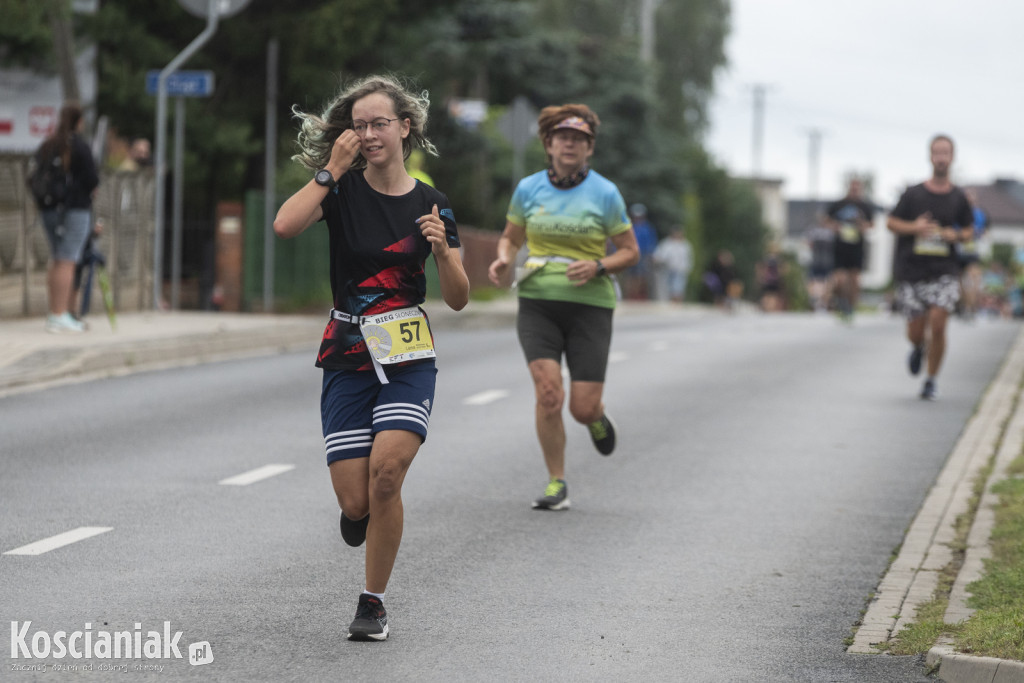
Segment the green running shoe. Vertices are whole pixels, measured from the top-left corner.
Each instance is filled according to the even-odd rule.
[[[567,496],[567,486],[564,480],[553,478],[547,486],[544,495],[536,500],[532,505],[533,509],[550,510],[568,510],[570,506],[570,502]]]
[[[606,456],[612,454],[616,446],[616,429],[614,424],[610,418],[605,414],[598,420],[588,425],[588,428],[593,442],[596,448],[601,454]]]

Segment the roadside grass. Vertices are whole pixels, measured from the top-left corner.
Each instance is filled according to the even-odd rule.
[[[964,560],[967,538],[988,477],[993,468],[994,453],[989,462],[978,474],[973,483],[967,512],[958,516],[954,525],[955,534],[950,546],[954,558],[940,572],[936,588],[931,600],[919,605],[913,621],[886,643],[878,647],[895,655],[905,655],[926,654],[942,636],[956,636],[962,626],[945,624],[944,618],[949,602],[949,597]]]
[[[979,474],[974,483],[968,512],[958,518],[952,547],[954,558],[940,574],[938,585],[932,599],[919,607],[913,622],[881,648],[895,655],[925,654],[942,637],[952,637],[957,651],[967,654],[1024,661],[1024,455],[1020,455],[1008,468],[1008,478],[994,485],[993,490],[998,496],[991,542],[992,557],[985,561],[985,570],[982,578],[970,584],[968,606],[977,609],[970,619],[958,625],[946,625],[944,619],[950,592],[963,562],[967,537],[986,483],[993,467],[991,462]]]
[[[1008,478],[996,484],[992,489],[999,499],[995,509],[995,524],[991,538],[991,558],[986,560],[983,577],[967,586],[970,593],[967,605],[978,610],[963,626],[955,641],[958,650],[965,653],[1024,661],[1024,454],[1010,464]]]

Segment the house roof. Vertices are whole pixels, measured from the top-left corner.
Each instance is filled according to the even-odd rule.
[[[807,231],[817,223],[816,216],[824,211],[827,202],[816,200],[788,200],[787,205],[787,224],[786,235],[790,237],[801,238],[806,235]]]
[[[977,205],[987,213],[991,224],[1024,226],[1024,184],[1012,179],[997,179],[994,183],[987,185],[973,185],[965,187],[975,192]]]

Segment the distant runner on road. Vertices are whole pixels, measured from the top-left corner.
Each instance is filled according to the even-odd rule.
[[[910,373],[916,376],[920,372],[923,359],[927,358],[927,376],[919,394],[922,399],[933,400],[937,397],[937,377],[947,345],[946,330],[949,315],[954,312],[960,296],[960,265],[955,247],[956,243],[969,241],[973,236],[973,212],[965,193],[950,181],[950,169],[954,156],[954,142],[947,135],[937,135],[930,142],[930,158],[933,169],[932,178],[906,189],[888,218],[887,227],[897,235],[894,268],[897,304],[907,319],[907,336],[913,347],[907,361]]]
[[[865,257],[865,232],[871,228],[874,220],[874,206],[863,198],[863,183],[858,179],[850,179],[846,196],[830,204],[826,210],[827,221],[835,233],[833,263],[833,291],[839,315],[847,319],[851,318],[857,307],[860,293],[860,273],[864,269]]]

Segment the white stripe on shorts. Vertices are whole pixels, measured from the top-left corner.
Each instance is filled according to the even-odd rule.
[[[325,437],[326,454],[328,454],[336,451],[368,447],[372,446],[373,439],[372,434],[370,429],[358,429],[332,433]]]
[[[373,413],[373,424],[376,425],[382,422],[395,420],[413,422],[421,425],[425,429],[428,427],[429,413],[424,407],[415,404],[397,403],[375,406]]]

